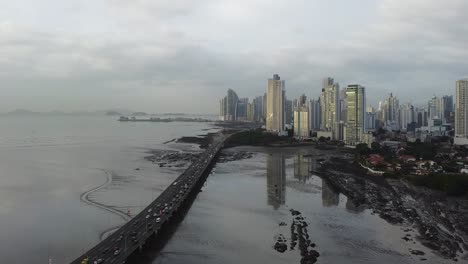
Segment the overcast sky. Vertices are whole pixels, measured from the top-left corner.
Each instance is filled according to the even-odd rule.
[[[264,94],[267,79],[274,73],[278,73],[286,82],[287,96],[292,99],[303,93],[318,98],[322,77],[331,76],[343,86],[358,82],[366,87],[368,101],[375,104],[391,91],[403,102],[424,103],[432,95],[454,94],[455,80],[468,77],[468,1],[464,0],[197,0],[190,1],[166,0],[0,0],[0,112],[9,111],[20,107],[38,111],[61,110],[97,110],[117,107],[150,112],[218,113],[218,100],[231,88],[242,98]]]

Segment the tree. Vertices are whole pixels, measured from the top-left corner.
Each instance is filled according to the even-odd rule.
[[[366,156],[370,154],[370,149],[369,149],[367,144],[365,143],[361,143],[357,145],[356,146],[356,151],[358,154],[358,155],[362,157],[362,156]]]
[[[373,153],[375,153],[379,154],[381,151],[381,145],[377,142],[372,142],[371,145],[371,149]]]

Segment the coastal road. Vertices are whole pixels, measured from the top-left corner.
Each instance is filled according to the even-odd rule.
[[[97,245],[71,263],[74,264],[124,263],[128,256],[138,249],[142,248],[148,238],[157,234],[164,223],[166,223],[177,210],[191,192],[198,191],[195,187],[200,180],[219,151],[222,148],[227,136],[220,133],[213,137],[212,142],[203,153],[199,155],[198,159],[193,162],[164,192],[147,207],[120,228]],[[86,197],[91,192],[97,190],[95,188],[83,194],[82,197]],[[96,188],[101,189],[102,185]]]

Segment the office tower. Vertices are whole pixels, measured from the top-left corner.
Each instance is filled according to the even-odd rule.
[[[365,114],[365,118],[366,130],[374,130],[375,128],[376,118],[376,114],[373,109],[372,107],[367,107]]]
[[[307,103],[307,97],[303,94],[299,99],[297,105],[294,110],[294,136],[298,138],[307,138],[310,136],[309,117],[309,111],[306,101]]]
[[[219,116],[220,120],[225,121],[226,113],[226,107],[227,97],[223,97],[220,101],[220,103]]]
[[[226,111],[225,120],[228,121],[233,121],[235,120],[237,104],[238,100],[239,100],[237,95],[232,89],[228,89],[227,93],[226,102]]]
[[[235,115],[235,120],[240,121],[246,121],[247,119],[247,112],[248,98],[242,98],[238,100],[237,101]]]
[[[365,89],[363,86],[355,84],[357,85],[348,85],[346,90],[347,102],[347,122],[345,136],[345,140],[347,144],[354,145],[361,141],[361,136],[365,131],[365,120],[364,116],[366,104],[365,97]]]
[[[267,100],[266,123],[266,128],[268,131],[272,131],[280,133],[284,131],[284,110],[285,100],[284,96],[285,92],[285,80],[280,80],[280,76],[277,74],[275,74],[272,79],[268,79],[267,91],[266,102]]]
[[[302,94],[297,101],[296,107],[307,106],[307,98],[305,94]]]
[[[264,93],[263,98],[263,119],[265,123],[266,126],[266,122],[267,108],[267,95],[268,94]]]
[[[430,120],[435,119],[442,118],[442,107],[440,98],[434,95],[429,101],[428,104],[428,112],[429,118]]]
[[[322,91],[320,99],[321,105],[321,110],[322,118],[321,116],[322,125],[322,129],[326,131],[331,131],[333,139],[335,139],[337,134],[337,130],[338,124],[340,120],[340,111],[339,92],[339,84],[334,82],[333,78],[327,78],[323,79],[323,84]]]
[[[455,133],[454,144],[459,145],[468,145],[468,79],[463,79],[456,82],[455,115]]]
[[[453,105],[453,96],[451,95],[446,95],[441,98],[441,104],[443,120],[447,123],[453,123],[452,113],[454,112]]]
[[[247,103],[247,121],[252,121],[250,122],[256,121],[255,118],[255,107],[253,103]]]
[[[285,99],[285,108],[284,112],[285,118],[285,124],[287,125],[291,125],[293,121],[294,103],[294,101]],[[296,103],[297,105],[297,100]]]
[[[263,120],[264,116],[263,108],[264,110],[263,103],[263,98],[262,96],[258,96],[253,99],[254,116],[253,120],[256,122],[260,122]]]
[[[312,99],[309,102],[309,116],[310,122],[309,120],[310,129],[316,131],[320,129],[321,119],[321,115],[320,98],[316,99],[318,100]]]
[[[414,106],[409,103],[405,103],[400,106],[400,111],[399,109],[400,116],[399,121],[400,119],[400,123],[399,125],[401,130],[407,130],[409,124],[416,121],[415,119]]]
[[[385,127],[389,130],[399,130],[399,116],[398,112],[399,110],[399,102],[397,98],[393,96],[392,92],[389,97],[385,100],[382,106],[382,117],[384,124]]]
[[[347,105],[346,92],[346,88],[345,88],[340,91],[339,107],[340,111],[340,120],[343,124],[344,123],[346,122],[347,112]]]

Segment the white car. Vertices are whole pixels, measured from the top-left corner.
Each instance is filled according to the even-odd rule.
[[[157,219],[156,217],[156,223],[159,223],[161,220],[162,219],[158,217]]]

